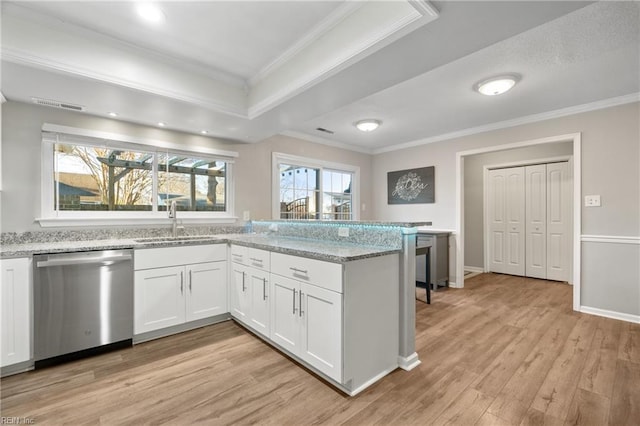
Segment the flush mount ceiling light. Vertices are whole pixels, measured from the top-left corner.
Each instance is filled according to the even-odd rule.
[[[201,130],[200,133],[204,135],[208,134],[208,131],[206,130]]]
[[[361,131],[366,132],[370,132],[375,130],[381,125],[381,121],[380,120],[372,119],[364,119],[366,120],[361,120],[355,123],[356,128]]]
[[[116,117],[119,115],[115,112],[110,112],[107,114],[111,117]]]
[[[516,74],[507,74],[494,77],[481,81],[474,86],[475,90],[484,95],[493,96],[502,94],[514,87],[516,83],[520,80],[520,76]]]
[[[156,4],[148,2],[141,2],[136,4],[136,11],[139,17],[148,22],[153,23],[159,23],[165,20],[165,16],[162,11]]]
[[[166,125],[167,124],[163,122],[159,122],[156,124],[160,127],[165,127]]]

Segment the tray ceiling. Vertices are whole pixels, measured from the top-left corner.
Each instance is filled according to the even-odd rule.
[[[168,128],[193,133],[206,129],[212,137],[253,143],[280,132],[367,152],[375,152],[483,126],[606,99],[637,95],[639,87],[640,4],[632,2],[453,2],[399,1],[363,2],[341,1],[159,1],[165,20],[157,26],[140,22],[133,13],[135,2],[2,2],[2,92],[7,99],[28,102],[37,97],[84,106],[85,113],[103,116],[117,110],[120,119],[150,125],[165,121]],[[511,93],[488,99],[470,89],[478,80],[503,72],[517,72],[524,78]],[[378,118],[384,123],[377,132],[359,133],[352,124],[362,118]],[[318,133],[317,127],[333,130],[334,134]],[[604,78],[613,71],[617,78]]]

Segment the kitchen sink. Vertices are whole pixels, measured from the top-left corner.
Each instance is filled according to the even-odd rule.
[[[217,238],[213,236],[177,236],[175,237],[152,237],[146,238],[134,239],[135,242],[140,243],[152,243],[156,242],[160,243],[165,242],[184,242],[197,241],[214,240]]]

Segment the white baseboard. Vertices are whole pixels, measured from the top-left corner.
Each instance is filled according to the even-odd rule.
[[[350,396],[354,396],[364,390],[368,387],[396,369],[398,366],[392,366],[373,377],[354,390],[345,390]]]
[[[408,357],[404,357],[398,356],[398,367],[406,371],[409,371],[418,366],[421,362],[418,357],[418,356],[417,352],[415,352]]]
[[[458,286],[456,282],[449,281],[448,284],[449,287],[452,288],[463,288],[463,286]]]
[[[640,323],[640,315],[636,315],[623,313],[585,306],[581,306],[579,310],[580,312],[593,315],[629,322],[636,323]]]
[[[464,271],[468,271],[476,273],[482,273],[484,272],[484,268],[480,267],[466,266],[464,266]]]

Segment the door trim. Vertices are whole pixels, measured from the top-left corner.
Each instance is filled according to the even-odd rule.
[[[488,215],[489,195],[487,184],[490,170],[515,167],[522,167],[559,162],[569,162],[569,173],[571,174],[573,155],[566,155],[562,156],[550,157],[543,158],[487,165],[483,166],[483,211],[484,257],[483,272],[489,272],[490,268],[490,263],[489,252],[490,248],[489,229],[490,223]],[[569,282],[571,285],[571,269],[569,275]]]
[[[573,230],[571,238],[573,251],[572,273],[573,291],[573,307],[574,311],[580,311],[580,289],[581,259],[580,246],[581,224],[581,133],[573,133],[517,142],[456,152],[456,233],[459,239],[456,248],[456,279],[459,280],[458,287],[464,287],[464,158],[473,155],[535,145],[566,142],[573,142],[573,157],[569,167],[573,180],[573,202],[572,206],[573,214]]]

